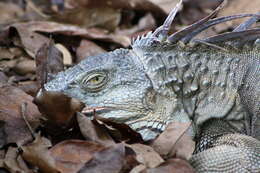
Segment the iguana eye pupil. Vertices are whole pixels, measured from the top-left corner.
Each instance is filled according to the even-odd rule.
[[[88,81],[93,84],[97,84],[101,82],[102,82],[102,81],[104,78],[104,76],[97,76],[93,78]]]
[[[96,92],[102,89],[105,84],[107,83],[107,75],[104,73],[98,72],[100,73],[95,73],[87,75],[87,76],[82,79],[81,83],[84,89],[85,89],[91,92],[91,91]]]

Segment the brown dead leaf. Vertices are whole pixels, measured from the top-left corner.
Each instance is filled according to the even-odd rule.
[[[80,128],[82,134],[87,140],[91,140],[101,144],[105,146],[111,146],[116,144],[106,130],[105,127],[99,124],[95,121],[94,122],[92,121],[83,114],[79,113],[77,113],[77,118],[78,124]]]
[[[25,172],[28,173],[32,173],[32,171],[28,168],[26,164],[19,154],[18,151],[18,149],[13,147],[9,147],[7,152],[6,153],[3,163],[3,165],[6,169],[12,173],[23,172],[21,173]]]
[[[23,152],[22,155],[23,158],[29,163],[33,165],[38,167],[42,172],[51,173],[58,173],[60,172],[57,167],[56,164],[55,160],[52,156],[50,151],[47,149],[52,146],[50,141],[46,138],[42,137],[38,134],[33,142],[26,146],[22,146],[21,148]]]
[[[33,60],[27,59],[23,59],[17,63],[13,68],[13,70],[17,73],[21,75],[24,75],[28,73],[35,73],[36,69],[35,61]]]
[[[80,43],[80,45],[77,49],[76,51],[77,59],[76,61],[79,62],[89,56],[91,56],[106,52],[105,50],[93,42],[91,41],[86,40],[82,40]]]
[[[87,141],[77,140],[67,140],[57,144],[50,149],[51,145],[50,141],[46,138],[37,135],[35,140],[30,144],[20,147],[23,151],[22,155],[24,159],[32,165],[38,167],[41,172],[52,173],[76,173],[80,169],[81,169],[83,165],[92,159],[94,154],[99,152],[105,149],[105,147],[97,143]]]
[[[5,126],[5,131],[7,135],[7,143],[18,143],[20,144],[26,141],[31,139],[31,135],[29,131],[21,114],[21,106],[23,103],[27,103],[27,109],[26,118],[30,124],[33,128],[38,127],[39,123],[40,114],[37,108],[32,102],[33,98],[32,97],[28,95],[20,89],[12,86],[6,85],[2,85],[4,86],[0,86],[0,120],[4,121],[6,123]]]
[[[35,97],[39,89],[38,83],[35,81],[23,81],[18,83],[18,87],[26,93],[32,96],[33,97]]]
[[[147,169],[146,173],[195,173],[195,171],[192,167],[187,161],[180,159],[170,159],[160,165],[158,167],[154,168]]]
[[[5,167],[4,166],[4,162],[5,152],[4,150],[0,150],[0,168]],[[1,170],[2,169],[0,169],[0,170]]]
[[[135,166],[139,165],[139,163],[136,159],[136,153],[130,148],[126,146],[125,147],[125,159],[123,168],[121,169],[121,173],[128,172],[130,172]]]
[[[22,41],[24,45],[27,45],[27,49],[32,51],[33,55],[34,55],[43,44],[47,42],[48,44],[48,39],[37,33],[35,32],[51,33],[56,34],[60,34],[68,36],[77,36],[88,39],[92,39],[105,41],[117,43],[125,47],[129,46],[131,42],[130,43],[130,39],[127,36],[117,35],[110,33],[106,30],[95,28],[91,28],[87,29],[72,25],[55,23],[56,22],[37,21],[33,21],[35,22],[20,23],[12,25],[12,28],[16,28],[17,29],[19,33],[21,38],[25,38]],[[32,40],[33,38],[40,39],[36,41]],[[31,40],[27,37],[31,35],[32,39]],[[24,28],[27,28],[27,32],[24,31]],[[30,44],[34,43],[36,45],[29,45],[30,42]]]
[[[8,46],[12,45],[12,42],[9,38],[9,34],[10,34],[8,29],[4,29],[6,30],[0,30],[0,45],[3,46]]]
[[[42,45],[49,42],[49,39],[46,37],[33,31],[27,24],[28,23],[16,23],[6,28],[7,32],[8,30],[7,34],[11,35],[13,40],[14,44],[19,47],[23,47],[28,54],[32,57],[34,58],[37,52]],[[17,37],[18,35],[18,39]],[[9,39],[10,41],[10,38]]]
[[[68,0],[67,2],[69,6],[71,6],[75,8],[83,7],[87,8],[104,7],[110,7],[116,9],[136,10],[139,10],[143,12],[147,12],[148,11],[154,13],[155,16],[160,19],[166,17],[166,15],[164,11],[159,7],[155,4],[147,0],[127,0],[129,1],[121,0],[112,0],[108,1],[106,0],[92,1],[86,0],[77,0],[79,1]]]
[[[156,167],[161,164],[164,160],[161,157],[157,152],[155,152],[153,148],[149,146],[141,144],[131,144],[133,145],[128,145],[126,146],[134,150],[136,154],[136,160],[140,163],[144,165],[148,168],[152,168]]]
[[[66,47],[61,44],[55,44],[55,46],[62,54],[63,60],[63,64],[66,65],[72,65],[72,56],[71,54]]]
[[[161,8],[162,9],[163,9],[166,14],[169,14],[172,9],[174,9],[174,8],[180,0],[148,0],[150,1]]]
[[[5,60],[1,61],[0,68],[3,69],[5,70],[3,71],[9,71],[15,67],[18,61],[17,59],[13,59],[11,60]]]
[[[249,1],[241,0],[229,0],[227,5],[222,9],[218,15],[219,16],[226,16],[238,14],[247,13],[255,13],[259,12],[260,2],[259,0],[250,0],[250,3]],[[220,25],[216,25],[214,28],[216,29],[218,33],[221,32],[222,32],[230,28],[230,27],[233,28],[240,24],[247,19],[240,19],[236,20],[233,20]]]
[[[139,31],[142,30],[153,30],[151,29],[155,28],[156,24],[156,22],[152,15],[149,13],[148,14],[141,18],[138,23],[138,27],[137,25]]]
[[[59,72],[64,70],[63,58],[62,54],[55,46],[53,41],[48,42],[50,43],[45,43],[38,51],[36,55],[36,70],[37,80],[39,83],[39,85],[42,89],[44,85],[44,84],[51,80],[53,75],[57,74]]]
[[[124,163],[125,151],[125,147],[123,143],[115,145],[114,146],[102,151],[95,153],[92,160],[88,162],[84,165],[79,172],[80,173],[96,173],[100,172],[105,173],[119,173],[122,168],[123,168]]]
[[[5,2],[0,2],[0,24],[6,24],[16,22],[20,20],[18,19],[24,15],[24,12],[17,4]]]
[[[2,82],[3,83],[6,83],[8,81],[8,77],[5,75],[6,74],[0,71],[0,86]]]
[[[56,145],[49,150],[51,152],[51,156],[55,159],[56,167],[60,172],[65,173],[76,173],[81,169],[84,164],[88,162],[93,158],[93,154],[103,150],[105,149],[105,147],[99,144],[93,142],[78,140],[66,140]]]
[[[100,27],[108,30],[111,31],[115,30],[119,23],[120,22],[121,14],[120,10],[112,8],[107,7],[89,8],[87,11],[85,7],[78,7],[74,8],[64,9],[61,13],[57,13],[59,14],[53,16],[54,21],[56,21],[62,23],[68,23],[80,26],[84,28],[97,27],[95,26]]]
[[[139,165],[138,165],[131,170],[130,173],[146,173],[146,166],[142,164],[141,164]]]
[[[10,51],[10,48],[2,47],[0,47],[0,60],[10,60],[14,58],[15,56],[15,54],[14,53]]]
[[[189,25],[194,23],[206,16],[209,14],[199,8],[197,3],[196,2],[194,6],[193,3],[194,5],[193,1],[194,2],[193,0],[188,2],[191,2],[186,5],[184,3],[184,7],[179,16],[180,21],[182,25],[182,26],[183,27],[184,24],[185,25]],[[177,28],[175,28],[179,30],[182,29],[184,28]],[[185,26],[184,27],[187,27]]]
[[[156,22],[153,16],[149,13],[148,14],[142,17],[138,22],[138,24],[132,27],[127,29],[123,29],[117,30],[117,34],[127,35],[131,37],[131,38],[135,38],[139,35],[143,35],[154,29],[156,25]]]
[[[180,158],[189,159],[193,152],[195,147],[195,143],[190,136],[189,136],[185,133],[188,129],[190,127],[191,123],[190,123],[173,122],[168,125],[166,129],[163,133],[159,135],[159,137],[153,141],[152,146],[156,152],[157,151],[161,156],[168,158],[175,156]]]
[[[51,123],[63,126],[67,126],[75,114],[76,112],[80,112],[83,108],[84,104],[73,98],[71,98],[59,92],[53,92],[42,90],[41,90],[34,99],[34,102],[38,107],[40,111]]]
[[[7,141],[7,135],[5,131],[5,122],[0,120],[0,149],[4,147],[2,146],[5,146]]]
[[[95,114],[95,118],[103,123],[108,127],[110,128],[109,131],[111,135],[113,138],[114,139],[118,141],[124,141],[128,143],[132,143],[143,142],[143,140],[141,136],[138,132],[135,131],[127,125],[123,123],[117,123],[112,121],[108,119],[103,118],[99,116],[98,117],[98,113],[96,116]]]
[[[202,9],[206,10],[210,9],[214,9],[224,0],[188,0],[187,4],[191,7],[197,6],[201,8]]]

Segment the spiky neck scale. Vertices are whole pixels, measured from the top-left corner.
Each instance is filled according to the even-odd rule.
[[[249,49],[248,51],[246,47],[239,50],[228,48],[228,52],[222,50],[214,49],[206,45],[200,45],[192,47],[187,46],[183,47],[178,44],[160,43],[152,46],[140,48],[136,47],[133,50],[142,64],[144,70],[151,81],[153,88],[155,91],[158,102],[154,101],[154,115],[158,115],[155,117],[166,117],[163,122],[166,124],[173,121],[191,121],[197,125],[198,127],[211,118],[224,118],[227,114],[227,112],[231,112],[227,118],[231,121],[235,121],[239,119],[245,119],[246,111],[241,104],[241,99],[238,94],[239,87],[242,85],[242,81],[236,81],[237,77],[235,76],[244,76],[244,72],[239,70],[239,66],[243,65],[246,66],[245,57],[252,52],[254,48]],[[240,121],[243,123],[234,124],[235,128],[245,129],[245,125],[244,121]],[[212,114],[209,118],[208,114],[209,110]],[[215,107],[210,107],[213,105],[219,105]],[[153,116],[153,120],[158,119]],[[194,130],[199,130],[199,127]],[[148,121],[149,116],[146,117]]]

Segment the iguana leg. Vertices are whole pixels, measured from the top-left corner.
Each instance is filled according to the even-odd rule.
[[[197,172],[204,173],[204,172],[215,173],[232,173],[236,172],[243,173],[260,173],[260,141],[252,137],[243,134],[235,133],[235,129],[227,128],[228,124],[222,121],[215,120],[215,125],[211,126],[211,129],[208,125],[207,131],[203,131],[201,138],[197,145],[196,150],[197,153],[193,155],[190,161],[191,165],[195,168]],[[214,120],[208,124],[214,124]],[[216,135],[210,135],[214,133]]]
[[[224,135],[231,134],[239,133],[246,134],[246,130],[244,130],[244,132],[239,131],[235,128],[233,126],[229,125],[229,122],[222,120],[216,119],[213,119],[206,121],[203,125],[200,131],[200,136],[197,136],[195,140],[196,141],[197,141],[196,147],[194,153],[195,154],[205,150],[213,147],[214,144],[218,138]]]

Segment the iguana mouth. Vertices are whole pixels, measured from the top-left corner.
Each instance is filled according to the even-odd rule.
[[[112,121],[116,123],[123,123],[128,124],[127,122],[135,121],[135,120],[145,116],[145,114],[140,112],[131,111],[126,109],[122,109],[113,107],[85,107],[82,112],[83,113],[88,117],[100,119],[104,119]],[[129,116],[130,115],[132,116]]]
[[[96,113],[97,114],[102,114],[107,113],[111,111],[112,110],[104,107],[97,107],[93,108],[85,107],[82,111],[82,113],[88,117],[94,117]]]

